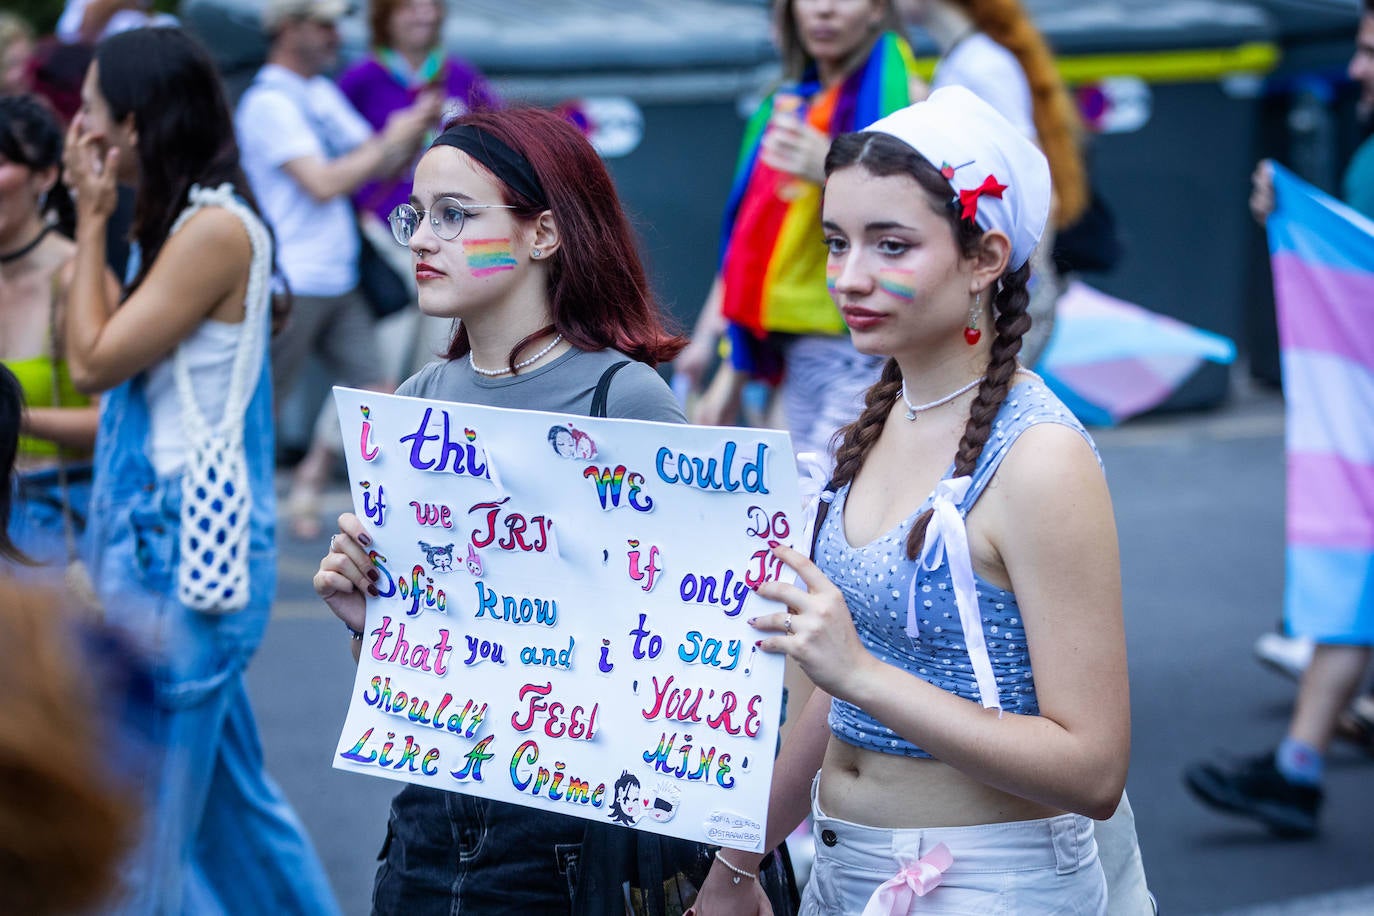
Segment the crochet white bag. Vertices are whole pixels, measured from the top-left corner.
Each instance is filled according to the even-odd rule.
[[[178,573],[178,599],[185,606],[204,613],[230,613],[246,607],[249,597],[249,539],[252,495],[244,446],[245,413],[262,365],[266,346],[268,300],[270,295],[271,241],[263,222],[234,195],[232,185],[226,184],[214,189],[191,188],[188,205],[172,228],[173,233],[194,213],[205,206],[220,206],[239,216],[250,236],[252,255],[242,328],[234,359],[223,417],[213,428],[206,420],[197,400],[184,354],[179,346],[172,362],[187,444],[186,462],[182,485]]]

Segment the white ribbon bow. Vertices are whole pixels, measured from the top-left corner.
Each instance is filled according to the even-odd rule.
[[[912,895],[922,897],[941,884],[943,873],[953,865],[953,857],[946,844],[940,843],[924,856],[909,865],[904,865],[896,875],[879,886],[869,899],[861,916],[896,916],[907,913],[912,905]]]
[[[834,497],[834,493],[824,488],[829,481],[830,465],[821,455],[811,450],[797,454],[796,458],[799,470],[799,488],[802,499],[804,524],[800,538],[795,548],[803,553],[809,551],[813,538],[814,528],[819,506],[822,501],[829,503]]]
[[[971,476],[940,480],[934,491],[932,508],[933,514],[926,531],[919,565],[910,585],[906,632],[914,639],[919,637],[916,606],[917,583],[923,571],[935,571],[944,563],[948,563],[966,646],[984,708],[1001,710],[1000,700],[982,626],[965,522],[959,508],[971,486]]]

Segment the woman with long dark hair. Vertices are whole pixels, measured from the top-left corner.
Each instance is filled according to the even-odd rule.
[[[27,407],[22,414],[9,535],[28,557],[42,564],[65,562],[76,544],[87,513],[90,488],[89,457],[95,438],[98,412],[87,397],[73,388],[62,352],[62,331],[66,324],[66,298],[71,281],[75,246],[71,239],[74,220],[73,204],[60,180],[64,132],[55,112],[36,95],[0,95],[0,360],[19,380]],[[104,278],[109,295],[117,294],[117,283],[108,273]]]
[[[788,609],[754,619],[764,651],[787,653],[818,686],[782,748],[772,786],[768,844],[779,841],[810,811],[817,854],[801,913],[1104,913],[1107,889],[1091,825],[1114,812],[1123,791],[1129,755],[1129,707],[1116,534],[1106,485],[1091,438],[1040,379],[1017,365],[1026,329],[1030,254],[1040,240],[1050,209],[1050,172],[1043,155],[990,106],[960,87],[950,87],[835,143],[828,156],[823,219],[833,294],[858,350],[886,357],[881,378],[867,393],[863,413],[845,429],[811,559],[783,546],[774,550],[807,587],[767,582],[757,590]],[[758,912],[763,906],[753,879],[757,854],[722,849],[698,912]]]
[[[408,203],[393,210],[390,222],[397,241],[409,245],[423,313],[459,321],[446,358],[432,363],[399,387],[397,394],[484,405],[589,415],[597,388],[606,391],[604,416],[683,423],[682,409],[653,367],[677,354],[685,341],[669,331],[649,289],[628,222],[606,169],[580,131],[551,112],[516,109],[468,114],[447,127],[421,159]],[[381,914],[625,913],[626,898],[618,863],[634,860],[635,839],[651,847],[657,873],[623,874],[648,907],[686,907],[675,895],[694,893],[710,862],[700,846],[543,811],[412,785],[395,796],[374,894],[374,912]],[[376,571],[366,552],[370,537],[352,513],[340,517],[340,529],[314,578],[315,589],[351,632],[357,659],[365,623],[364,592],[375,595]],[[480,265],[463,245],[477,238],[501,251],[501,271]]]
[[[272,411],[268,361],[272,243],[241,172],[230,114],[218,75],[205,49],[178,29],[141,29],[102,41],[82,87],[82,107],[71,127],[65,162],[78,202],[77,252],[68,306],[67,356],[74,382],[86,392],[105,391],[97,440],[90,551],[92,574],[110,620],[133,633],[157,654],[155,703],[165,759],[147,788],[142,843],[130,868],[129,912],[338,912],[322,868],[296,816],[266,773],[243,675],[266,625],[275,585]],[[122,302],[111,296],[102,281],[105,242],[118,182],[134,187],[137,197],[132,233],[136,255]]]

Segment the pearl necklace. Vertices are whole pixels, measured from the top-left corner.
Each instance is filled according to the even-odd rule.
[[[527,359],[515,364],[513,369],[517,371],[533,364],[541,359],[555,348],[563,339],[561,332],[545,347]],[[512,368],[505,368],[494,370],[484,369],[475,365],[470,350],[468,359],[471,370],[483,376],[496,377],[512,374]]]
[[[913,405],[907,397],[904,381],[901,390],[901,397],[907,408],[906,419],[910,421],[916,420],[919,414],[950,402],[974,388],[982,381],[984,377],[979,377],[953,392],[936,400],[923,404]]]

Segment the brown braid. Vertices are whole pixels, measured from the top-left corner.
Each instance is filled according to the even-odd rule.
[[[1030,327],[1028,281],[1031,269],[1029,263],[1000,277],[1000,288],[992,303],[996,334],[991,347],[988,367],[970,409],[970,416],[956,454],[954,476],[971,474],[991,433],[992,424],[1010,388],[1023,338]],[[946,217],[962,256],[971,257],[978,251],[984,232],[972,222],[959,219],[952,189],[936,167],[900,140],[886,134],[854,133],[842,135],[833,143],[826,160],[826,176],[841,168],[859,165],[876,177],[903,175],[913,178],[929,197],[933,207]],[[836,465],[830,486],[836,489],[852,481],[880,435],[886,419],[901,390],[902,377],[895,359],[888,359],[879,381],[868,390],[862,415],[836,434],[841,443],[836,453]],[[917,519],[907,539],[907,554],[913,560],[919,555],[932,513],[928,510]]]
[[[995,326],[997,333],[992,345],[988,367],[970,409],[970,415],[957,450],[953,476],[958,477],[972,474],[988,440],[993,422],[1002,406],[1017,368],[1017,358],[1025,334],[1031,326],[1031,319],[1027,311],[1029,300],[1027,285],[1030,273],[1029,262],[1017,270],[1002,276],[1000,290],[993,302]],[[907,540],[907,554],[912,560],[919,556],[933,511],[928,509],[915,521]]]
[[[883,368],[879,381],[869,388],[865,396],[865,407],[857,419],[841,429],[837,436],[841,438],[841,444],[836,453],[836,465],[831,481],[831,488],[836,489],[852,481],[862,464],[868,452],[880,436],[885,419],[900,393],[902,385],[901,372],[895,359],[888,359]]]

